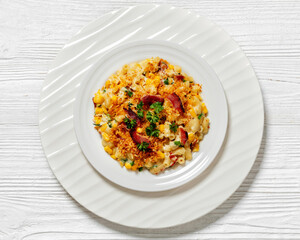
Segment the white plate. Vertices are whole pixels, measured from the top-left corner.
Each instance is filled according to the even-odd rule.
[[[83,206],[95,214],[110,221],[129,226],[141,228],[160,228],[173,226],[189,222],[206,214],[224,202],[240,185],[250,170],[258,151],[262,137],[264,116],[261,92],[256,76],[248,60],[240,48],[229,35],[213,23],[186,10],[168,6],[146,5],[140,5],[110,13],[89,24],[70,40],[56,58],[47,76],[41,93],[40,114],[40,128],[42,144],[50,166],[59,181],[69,194]],[[146,39],[152,39],[169,41],[184,46],[202,58],[211,66],[218,76],[224,88],[228,105],[228,125],[226,137],[222,148],[216,159],[203,174],[183,186],[171,190],[154,193],[148,193],[129,190],[115,184],[103,177],[91,166],[83,154],[77,140],[73,124],[73,111],[74,103],[79,87],[83,80],[87,78],[90,70],[101,56],[110,49],[122,43]]]
[[[123,44],[114,48],[99,59],[96,62],[90,70],[90,73],[81,86],[74,105],[74,125],[78,141],[84,154],[92,165],[104,176],[118,185],[134,190],[150,192],[167,190],[172,189],[192,180],[205,170],[214,159],[219,151],[223,142],[226,133],[228,116],[226,98],[219,79],[207,63],[202,59],[187,49],[177,44],[164,41],[152,40],[144,40]],[[100,135],[95,129],[92,121],[94,113],[94,105],[91,99],[96,91],[103,86],[110,75],[126,64],[157,56],[162,57],[173,64],[180,65],[183,71],[189,75],[194,77],[195,82],[202,84],[203,88],[203,98],[209,110],[209,116],[211,124],[209,132],[201,143],[199,152],[193,154],[193,160],[186,162],[185,166],[169,169],[158,175],[153,175],[149,171],[137,172],[129,171],[125,168],[121,168],[118,162],[112,159],[104,150],[102,146]]]

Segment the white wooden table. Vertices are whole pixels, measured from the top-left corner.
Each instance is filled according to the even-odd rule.
[[[267,239],[300,239],[300,1],[224,0],[204,1],[190,0],[151,1],[159,3],[166,3],[192,10],[199,14],[207,17],[221,26],[238,42],[252,63],[261,84],[265,105],[265,130],[260,150],[254,166],[246,179],[240,187],[225,203],[209,214],[188,224],[172,228],[156,230],[140,230],[126,227],[111,223],[92,214],[77,204],[62,188],[52,173],[42,150],[38,127],[38,106],[41,87],[50,64],[65,43],[84,25],[107,12],[123,7],[142,3],[142,1],[68,0],[59,1],[27,0],[0,0],[0,239],[49,240],[72,239],[120,239],[166,237],[185,239]]]

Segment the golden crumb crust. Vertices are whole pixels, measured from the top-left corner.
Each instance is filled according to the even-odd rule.
[[[96,92],[93,100],[95,109],[94,120],[95,129],[102,135],[102,143],[106,152],[114,159],[129,170],[137,170],[148,169],[151,173],[156,174],[176,165],[184,164],[186,160],[192,160],[192,151],[198,151],[200,142],[209,129],[208,110],[201,96],[202,86],[195,83],[193,78],[182,72],[181,67],[172,65],[166,60],[156,57],[133,63],[127,64],[108,78],[104,86]]]

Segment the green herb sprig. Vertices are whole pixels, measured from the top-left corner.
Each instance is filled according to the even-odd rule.
[[[142,144],[137,144],[138,151],[139,150],[145,152],[149,145],[149,143],[145,142],[140,143]]]
[[[176,146],[183,147],[182,143],[179,141],[174,141],[174,143]]]
[[[159,135],[159,131],[156,127],[156,124],[155,123],[151,123],[149,127],[146,128],[146,134],[149,136],[158,137]]]
[[[175,123],[174,121],[170,126],[170,130],[175,133],[177,132],[177,129],[178,127]]]
[[[133,96],[133,92],[129,90],[128,91],[127,87],[125,91],[129,97],[132,97]]]
[[[164,109],[161,102],[156,102],[150,105],[151,110],[152,109],[154,109],[154,111],[157,115],[158,114]]]
[[[149,111],[148,113],[147,111],[146,118],[150,123],[155,123],[159,121],[159,117],[155,114],[153,114]]]
[[[126,125],[128,129],[133,129],[136,125],[136,120],[135,119],[131,119],[131,120],[127,117],[125,117],[124,120],[123,120]]]
[[[144,103],[141,101],[137,104],[136,110],[137,108],[137,111],[138,109],[137,114],[139,118],[143,118],[144,116],[144,112],[142,108],[143,108]]]

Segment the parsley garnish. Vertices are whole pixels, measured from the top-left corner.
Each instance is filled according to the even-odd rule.
[[[103,91],[105,94],[106,90],[106,89],[104,89]]]
[[[175,123],[174,121],[170,126],[170,130],[175,133],[177,132],[177,129],[178,127]]]
[[[180,147],[184,147],[183,146],[180,141],[174,141],[174,144]]]
[[[129,97],[132,97],[133,96],[133,92],[129,90],[128,91],[127,87],[125,91]]]
[[[167,77],[165,80],[164,78],[164,83],[165,85],[169,85],[169,81]]]
[[[112,119],[110,114],[106,113],[107,119],[108,120],[107,123],[110,128],[112,128],[112,122],[111,124]]]
[[[156,125],[155,123],[151,123],[149,127],[146,128],[146,133],[148,136],[152,136],[157,137],[159,136],[159,131],[160,130],[156,129]]]
[[[144,104],[143,101],[140,101],[137,105],[137,109],[140,110],[142,109]]]
[[[131,161],[130,164],[132,167],[134,165],[134,161]]]
[[[138,150],[142,151],[146,151],[147,147],[148,149],[149,143],[145,142],[140,143],[142,144],[137,144],[137,146]]]
[[[139,118],[143,118],[144,116],[144,111],[143,110],[139,110],[137,111],[137,115]]]
[[[126,125],[128,129],[133,129],[136,125],[136,120],[135,119],[131,119],[131,121],[129,118],[125,117],[124,122]]]
[[[154,109],[154,112],[158,114],[164,109],[161,102],[156,102],[150,105],[151,110],[152,109]]]
[[[100,126],[101,128],[101,124],[92,124],[95,126]]]
[[[159,117],[155,114],[153,116],[151,112],[147,112],[146,117],[147,120],[151,123],[155,123],[159,121]]]
[[[130,108],[133,104],[129,102],[128,103],[128,107]]]
[[[144,116],[144,111],[142,109],[144,104],[141,100],[137,105],[136,109],[137,108],[138,109],[137,114],[139,118],[143,118]]]
[[[203,115],[202,113],[198,115],[198,119],[200,120]]]
[[[139,172],[143,171],[143,167],[139,167],[141,168],[138,168]]]

